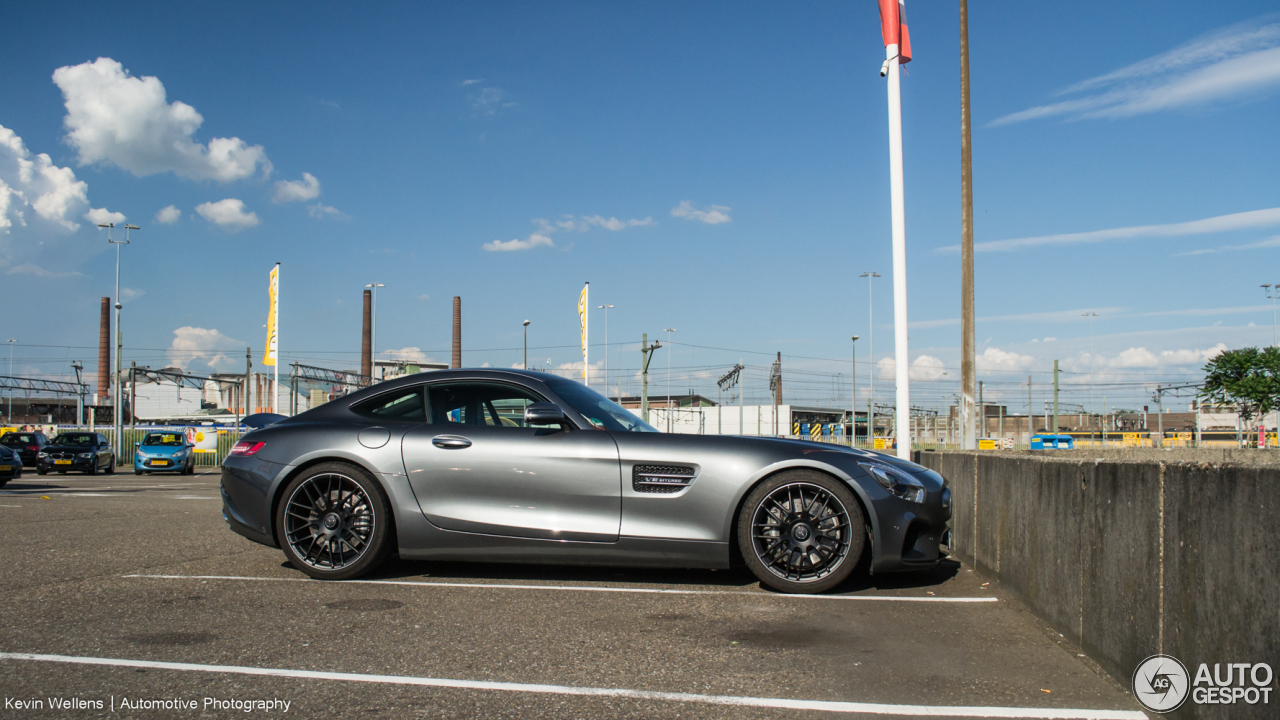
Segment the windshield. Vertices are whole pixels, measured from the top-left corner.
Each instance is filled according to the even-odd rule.
[[[55,439],[53,443],[55,445],[86,446],[90,446],[94,444],[94,436],[89,434],[60,434]]]
[[[626,409],[595,391],[579,383],[568,380],[548,383],[557,394],[597,428],[618,432],[659,432]]]
[[[141,444],[145,446],[182,446],[185,444],[184,435],[176,433],[149,433],[144,439]]]

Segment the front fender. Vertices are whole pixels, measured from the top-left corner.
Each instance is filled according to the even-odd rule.
[[[781,472],[799,469],[815,470],[833,476],[845,484],[855,495],[861,504],[864,516],[869,524],[873,558],[882,545],[880,522],[872,502],[888,495],[882,490],[874,497],[845,470],[833,464],[810,458],[794,458],[779,461],[763,467],[751,476],[741,487],[730,507],[730,511],[725,520],[724,532],[731,542],[736,542],[733,529],[746,495],[762,481]]]

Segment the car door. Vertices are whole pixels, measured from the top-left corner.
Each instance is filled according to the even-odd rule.
[[[511,383],[476,380],[428,384],[429,423],[408,431],[402,439],[402,452],[409,481],[425,515],[434,525],[448,530],[515,537],[613,543],[618,537],[621,514],[621,478],[617,447],[609,433],[592,429],[524,426],[523,410],[529,403],[547,400],[531,389]]]

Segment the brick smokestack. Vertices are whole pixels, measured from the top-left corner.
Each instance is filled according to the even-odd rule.
[[[361,362],[361,376],[372,377],[373,370],[372,359],[372,311],[371,290],[367,289],[363,291],[363,316]]]
[[[451,368],[461,368],[461,301],[460,296],[454,296],[453,301],[452,351],[452,357]]]
[[[105,402],[108,396],[109,390],[111,384],[110,379],[110,297],[101,297],[99,348],[99,355],[97,381],[97,386],[99,402]]]

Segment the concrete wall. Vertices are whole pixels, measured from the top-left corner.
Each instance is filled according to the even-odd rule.
[[[918,461],[948,477],[954,496],[952,552],[981,572],[995,578],[1128,688],[1136,665],[1150,655],[1164,652],[1180,659],[1193,676],[1200,663],[1268,662],[1280,676],[1280,468],[1182,463],[1066,459],[1061,457],[952,452],[920,452]],[[1201,718],[1274,717],[1280,714],[1280,692],[1273,692],[1269,706],[1194,705],[1190,700],[1170,717]]]

